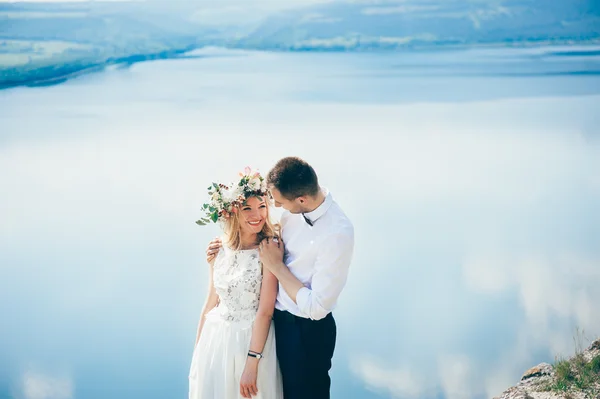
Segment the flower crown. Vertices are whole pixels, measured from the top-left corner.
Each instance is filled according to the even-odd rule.
[[[231,217],[234,207],[242,205],[247,199],[253,196],[262,196],[267,195],[267,187],[266,180],[257,171],[253,171],[250,167],[246,167],[243,172],[239,174],[241,178],[238,183],[232,183],[228,185],[217,183],[213,183],[208,189],[208,193],[210,197],[209,203],[202,204],[205,216],[196,222],[198,225],[203,226],[211,222],[215,222]]]

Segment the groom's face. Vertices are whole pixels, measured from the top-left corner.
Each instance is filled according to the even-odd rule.
[[[275,207],[281,207],[293,214],[299,213],[303,213],[303,208],[298,199],[289,200],[281,195],[280,191],[274,187],[270,187],[270,192],[274,202]]]

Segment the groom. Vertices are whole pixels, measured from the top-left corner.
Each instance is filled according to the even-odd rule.
[[[331,312],[335,307],[339,296],[345,285],[354,247],[354,232],[352,224],[328,191],[320,186],[314,169],[302,159],[294,157],[280,159],[267,175],[267,183],[276,207],[282,207],[286,210],[281,217],[282,239],[286,249],[276,241],[266,240],[261,243],[260,255],[263,266],[270,270],[279,280],[279,289],[274,314],[277,354],[282,375],[285,399],[328,399],[330,395],[330,380],[329,373],[336,340],[336,325]],[[212,255],[210,246],[207,255]]]

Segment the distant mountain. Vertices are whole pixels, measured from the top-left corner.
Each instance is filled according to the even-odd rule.
[[[223,38],[239,36],[239,30],[228,31],[228,26],[214,27],[195,17],[193,8],[178,8],[171,4],[166,9],[163,4],[118,2],[22,3],[0,3],[0,88],[23,85],[50,84],[84,72],[101,69],[110,64],[128,64],[150,59],[173,57]],[[247,35],[249,29],[242,32]]]
[[[193,44],[201,31],[198,26],[184,19],[165,14],[161,14],[151,9],[146,10],[132,7],[131,3],[121,3],[84,2],[82,3],[52,3],[48,4],[38,3],[0,3],[0,40],[54,40],[71,42],[94,46],[99,49],[103,47],[125,50],[134,42],[141,47],[146,44],[151,47],[159,41],[167,46],[178,45],[184,42]]]
[[[34,2],[0,3],[0,89],[20,85],[54,84],[84,72],[100,70],[111,64],[129,64],[151,59],[178,57],[189,50],[206,46],[285,51],[352,51],[385,50],[472,45],[571,43],[600,42],[600,0],[340,0],[276,12],[287,6],[278,1],[276,6],[262,7],[245,0],[225,4],[217,1],[193,2],[181,0],[138,2],[78,2],[46,3]]]
[[[434,45],[482,44],[543,42],[580,42],[600,39],[600,0],[406,0],[402,1],[366,1],[336,2],[283,12],[268,18],[259,28],[243,39],[229,44],[234,46],[274,50],[351,50],[390,49]]]

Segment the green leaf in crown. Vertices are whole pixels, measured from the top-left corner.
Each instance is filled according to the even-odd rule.
[[[233,212],[233,208],[242,205],[250,196],[263,196],[267,194],[267,188],[265,179],[257,171],[253,171],[250,167],[246,167],[240,174],[240,178],[239,182],[228,185],[213,182],[211,186],[207,188],[210,199],[209,202],[202,205],[205,216],[196,221],[196,224],[203,226],[208,224],[212,221],[214,223],[225,220],[231,216]]]

